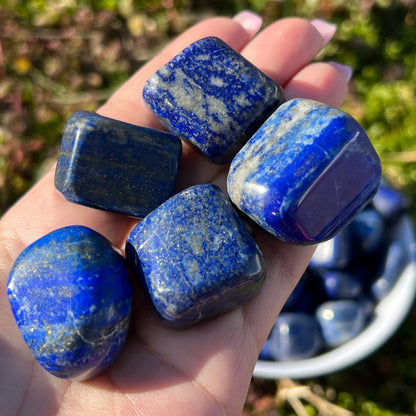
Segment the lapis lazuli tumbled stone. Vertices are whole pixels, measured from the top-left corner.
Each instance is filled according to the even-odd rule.
[[[285,303],[282,309],[283,312],[300,312],[309,313],[315,309],[320,300],[321,288],[317,283],[319,282],[314,272],[309,267],[304,273]]]
[[[371,291],[374,297],[379,301],[385,297],[391,290],[409,261],[406,250],[401,241],[393,241],[387,249],[384,267],[381,268],[381,275],[377,276],[371,286]]]
[[[373,209],[366,209],[358,214],[351,222],[348,227],[350,228],[353,240],[352,243],[357,254],[357,256],[364,256],[374,252],[379,249],[385,239],[384,235],[386,234],[385,229],[385,223],[383,218],[379,212]]]
[[[318,245],[310,261],[309,265],[312,269],[333,268],[339,269],[344,268],[354,259],[355,250],[354,249],[351,230],[347,227],[331,239],[330,239]]]
[[[407,198],[401,193],[396,190],[384,181],[382,181],[379,189],[373,199],[372,202],[375,208],[389,223],[393,223],[399,220],[403,214],[408,210],[409,206],[409,202]]]
[[[342,344],[353,338],[363,330],[365,323],[366,315],[362,309],[362,305],[358,302],[350,299],[344,300],[337,300],[325,302],[319,306],[316,312],[316,318],[320,325],[325,343],[328,347],[333,348]]]
[[[197,41],[189,46],[148,79],[143,90],[143,98],[150,108],[168,129],[188,140],[214,162],[220,164],[228,163],[235,154],[278,105],[283,102],[282,90],[276,83],[224,42],[216,37],[208,37]]]
[[[323,341],[321,331],[317,321],[313,315],[297,312],[283,312],[277,319],[269,337],[269,352],[272,357],[277,360],[283,361],[305,359],[315,356],[323,348]]]
[[[365,132],[353,118],[342,111],[314,101],[303,99],[293,99],[281,105],[260,128],[233,159],[228,176],[228,191],[233,202],[245,213],[265,229],[283,241],[301,244],[314,244],[331,238],[346,226],[351,219],[366,205],[376,192],[381,178],[381,167],[379,159]]]
[[[323,283],[323,288],[328,299],[352,299],[357,298],[361,296],[363,292],[363,285],[361,281],[354,275],[345,271],[335,270],[329,270],[324,273],[322,277]]]
[[[55,186],[63,194],[66,199],[72,202],[108,211],[116,212],[127,215],[142,218],[171,196],[174,190],[182,150],[180,139],[173,134],[141,127],[104,117],[94,113],[80,111],[72,115],[66,124],[59,153],[55,177]]]
[[[10,273],[7,288],[10,304],[18,326],[23,337],[37,361],[47,370],[59,378],[86,379],[95,376],[112,364],[121,351],[127,336],[130,320],[132,301],[132,288],[128,270],[123,257],[113,249],[109,241],[95,231],[83,226],[70,226],[53,231],[27,247],[16,260]]]
[[[265,277],[265,265],[260,251],[252,237],[227,198],[217,186],[207,184],[193,186],[172,197],[149,215],[133,229],[128,237],[126,247],[126,258],[130,267],[144,287],[162,320],[169,325],[177,327],[186,327],[235,308],[254,297],[258,292]]]

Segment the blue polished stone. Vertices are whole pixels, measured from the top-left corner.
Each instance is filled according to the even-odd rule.
[[[271,352],[271,341],[268,339],[267,339],[262,348],[259,354],[259,357],[257,357],[261,360],[266,360],[270,361],[273,360],[273,356]]]
[[[401,193],[394,189],[383,180],[379,189],[372,201],[373,205],[378,212],[386,219],[392,222],[394,222],[401,218],[402,214],[409,208],[409,202],[405,196]]]
[[[347,300],[336,300],[326,302],[320,305],[316,312],[316,317],[321,327],[324,340],[327,346],[331,348],[334,348],[344,343],[358,335],[364,328],[366,317],[358,302],[349,299]]]
[[[320,299],[320,289],[317,284],[318,281],[314,273],[308,268],[304,273],[285,303],[281,311],[290,312],[303,312],[307,313],[313,311]]]
[[[267,231],[283,241],[300,244],[314,244],[330,239],[345,227],[350,221],[370,200],[376,192],[381,178],[381,167],[379,159],[365,132],[353,118],[340,110],[307,99],[293,99],[281,105],[260,128],[233,159],[228,176],[228,192],[235,205]]]
[[[354,248],[352,244],[352,236],[349,227],[347,227],[334,237],[318,245],[311,259],[309,264],[312,269],[324,269],[337,268],[339,269],[344,268],[350,264],[354,257]]]
[[[82,111],[73,114],[67,122],[63,136],[55,176],[55,185],[68,201],[96,208],[142,218],[171,196],[174,190],[181,154],[181,140],[172,134],[140,127],[104,117],[97,114]]]
[[[328,299],[353,299],[359,297],[363,292],[363,286],[359,279],[354,275],[344,271],[334,270],[330,270],[323,274],[322,278],[323,282],[323,287]]]
[[[221,164],[228,163],[241,147],[267,118],[275,108],[283,102],[282,90],[277,84],[220,39],[213,37],[207,37],[192,44],[175,57],[151,77],[144,86],[143,95],[144,101],[169,130],[188,140],[214,162]]]
[[[380,248],[383,242],[385,233],[385,225],[383,217],[381,216],[379,212],[373,209],[366,209],[358,214],[351,222],[348,227],[352,235],[352,247],[355,252],[355,257],[362,257],[374,252]]]
[[[265,277],[265,268],[262,256],[255,242],[226,197],[219,188],[213,185],[196,185],[181,192],[171,198],[150,214],[134,228],[128,237],[126,247],[126,258],[131,269],[142,283],[162,320],[169,325],[177,327],[186,327],[235,308],[254,297],[258,292]]]
[[[269,338],[269,350],[272,357],[277,360],[283,361],[305,359],[315,356],[322,349],[323,345],[322,335],[318,324],[314,316],[302,313],[297,313],[285,312],[280,314],[276,322]]]
[[[391,244],[390,244],[387,250],[384,266],[380,271],[380,275],[376,277],[375,281],[371,284],[371,291],[374,297],[378,300],[380,300],[388,294],[394,285],[407,264],[408,259],[406,254],[407,250],[401,241],[395,241]]]
[[[16,260],[10,273],[7,288],[10,304],[18,326],[24,339],[37,361],[47,370],[56,376],[61,378],[86,379],[95,376],[112,364],[119,354],[126,340],[130,321],[132,301],[132,287],[128,271],[123,257],[114,250],[109,241],[95,231],[82,226],[69,226],[49,233],[26,248]]]

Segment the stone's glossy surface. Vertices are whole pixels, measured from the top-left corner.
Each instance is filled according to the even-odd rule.
[[[350,116],[337,109],[307,99],[295,99],[282,104],[267,120],[233,159],[228,176],[228,191],[234,204],[265,229],[283,241],[300,244],[313,244],[330,239],[347,225],[352,218],[366,205],[376,192],[381,178],[381,168],[379,159],[366,134],[359,124]]]
[[[171,196],[174,190],[181,154],[181,140],[172,134],[140,127],[104,117],[97,114],[82,111],[72,115],[67,122],[63,136],[55,176],[55,186],[63,194],[66,199],[72,202],[104,210],[116,212],[127,215],[142,218]]]
[[[408,261],[406,254],[406,251],[399,241],[395,241],[388,247],[384,267],[381,271],[381,275],[375,279],[371,286],[371,291],[374,297],[378,300],[380,300],[386,296],[390,291],[400,275]]]
[[[315,275],[309,267],[304,273],[287,300],[283,306],[282,311],[289,312],[310,312],[314,310],[319,302],[319,300],[321,289],[317,284],[319,282]]]
[[[314,317],[310,315],[302,313],[297,313],[283,312],[279,316],[271,333],[269,340],[269,348],[270,354],[274,359],[283,361],[303,359],[309,358],[317,354],[323,346],[322,335],[318,324]]]
[[[361,295],[363,291],[363,287],[361,283],[357,277],[349,273],[341,271],[335,270],[330,270],[323,274],[322,278],[323,282],[323,287],[328,298],[329,299],[350,299],[357,298]]]
[[[69,226],[49,233],[26,248],[19,256],[15,262],[9,276],[7,291],[12,310],[23,337],[37,361],[47,370],[56,376],[62,378],[85,379],[95,376],[112,364],[119,354],[126,340],[130,321],[132,298],[132,287],[128,271],[123,257],[114,250],[109,241],[91,229],[81,226]]]
[[[401,193],[391,187],[383,181],[382,182],[379,189],[372,201],[375,208],[383,217],[390,221],[394,221],[399,219],[404,212],[409,208],[409,202],[405,196]]]
[[[186,327],[235,308],[254,297],[258,292],[265,277],[265,267],[262,255],[252,237],[224,194],[215,185],[196,185],[172,197],[149,215],[133,229],[127,239],[126,252],[127,261],[134,273],[142,282],[159,315],[167,324],[177,327]]]
[[[344,268],[350,263],[354,255],[354,249],[352,245],[352,236],[349,227],[347,227],[334,237],[318,245],[310,261],[310,267],[316,269],[327,268]]]
[[[351,222],[348,227],[349,227],[352,235],[352,247],[355,252],[357,257],[372,253],[381,247],[384,239],[385,230],[383,217],[375,209],[366,209],[358,214]]]
[[[322,330],[324,341],[328,347],[333,348],[342,344],[351,339],[361,332],[365,324],[365,316],[359,304],[353,300],[336,300],[326,302],[320,305],[316,312],[316,316]]]
[[[214,162],[221,164],[228,163],[241,147],[267,118],[275,108],[283,102],[282,90],[277,84],[220,39],[213,37],[207,37],[192,44],[175,57],[151,77],[144,86],[143,97],[146,103],[168,129],[188,140]]]
[[[271,353],[271,341],[268,339],[267,339],[262,348],[259,354],[259,357],[257,357],[261,360],[273,360],[273,357]]]

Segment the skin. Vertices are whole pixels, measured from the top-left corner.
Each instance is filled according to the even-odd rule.
[[[282,306],[304,271],[313,252],[313,248],[287,245],[258,230],[254,234],[266,260],[268,275],[262,291],[257,298],[240,308],[187,330],[176,330],[162,326],[136,286],[132,326],[126,346],[116,363],[99,377],[81,383],[55,378],[42,369],[32,357],[17,328],[6,295],[6,285],[9,271],[15,259],[26,246],[54,229],[72,224],[86,225],[104,235],[117,247],[123,250],[126,237],[135,220],[122,216],[72,204],[64,200],[53,187],[53,169],[11,208],[0,222],[0,414],[5,415],[149,415],[239,415],[244,404],[253,369],[259,352]],[[225,18],[213,18],[196,25],[181,35],[123,85],[98,112],[103,115],[134,124],[155,128],[162,128],[142,102],[141,91],[144,83],[151,74],[193,41],[206,36],[217,35],[284,87],[286,98],[302,97],[315,99],[338,107],[347,93],[347,81],[333,66],[323,63],[309,63],[323,47],[323,37],[309,22],[295,18],[284,19],[272,24],[254,37],[235,21]],[[213,182],[225,190],[226,168],[213,165],[185,144],[178,184],[178,190],[197,183]]]

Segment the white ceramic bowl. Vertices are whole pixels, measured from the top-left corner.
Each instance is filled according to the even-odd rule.
[[[402,241],[407,250],[407,265],[390,292],[376,305],[373,319],[359,335],[342,345],[334,349],[312,358],[293,361],[258,361],[255,367],[253,375],[260,378],[273,379],[287,378],[298,379],[317,377],[336,372],[353,365],[370,355],[381,346],[392,336],[402,323],[411,309],[416,293],[416,243],[412,224],[408,217],[404,217],[399,224],[396,237]]]

